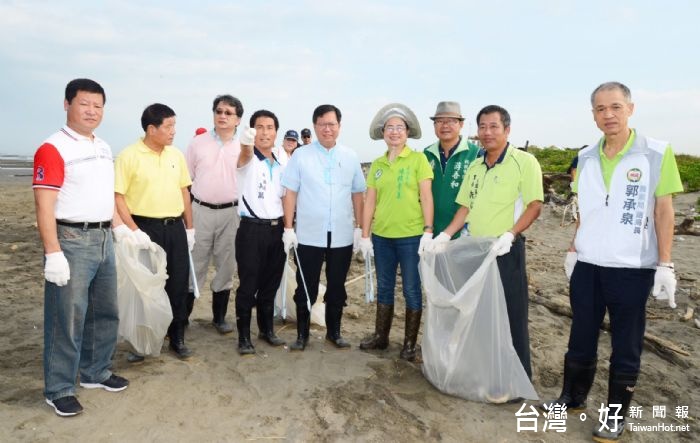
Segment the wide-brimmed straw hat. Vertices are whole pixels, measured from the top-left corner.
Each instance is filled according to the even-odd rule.
[[[435,114],[435,115],[429,118],[434,121],[437,118],[456,118],[463,122],[464,118],[461,113],[460,103],[452,101],[443,101],[438,103]]]
[[[393,117],[399,117],[405,122],[408,128],[407,138],[419,139],[422,135],[420,126],[418,120],[412,110],[400,103],[391,103],[381,108],[372,120],[369,131],[370,138],[374,140],[379,140],[384,138],[383,132],[384,126],[389,119]]]

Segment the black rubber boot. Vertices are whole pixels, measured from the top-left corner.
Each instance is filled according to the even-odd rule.
[[[618,420],[607,419],[605,426],[599,423],[595,425],[593,433],[593,440],[599,442],[613,442],[620,439],[624,430],[625,424],[625,417],[629,408],[633,395],[638,376],[638,374],[632,374],[616,373],[611,370],[609,378],[608,397],[608,403],[607,407],[609,408],[608,417],[615,416],[622,417]],[[611,407],[611,405],[622,405],[618,413],[617,407]]]
[[[259,333],[258,337],[273,346],[280,346],[286,344],[286,342],[278,337],[274,332],[273,322],[274,324],[274,307],[273,303],[268,305],[260,306],[257,307],[257,316],[259,328]]]
[[[297,307],[296,313],[297,317],[297,337],[296,341],[289,346],[290,351],[303,351],[308,344],[310,328],[310,314],[305,306],[302,308]]]
[[[184,341],[185,329],[185,320],[181,321],[172,321],[170,329],[170,342],[169,347],[176,355],[180,360],[185,360],[191,357],[192,353],[186,346]]]
[[[587,406],[586,400],[594,380],[597,361],[579,362],[565,357],[563,387],[560,396],[555,400],[544,403],[540,406],[542,410],[547,411],[555,404],[566,405],[567,411],[577,412],[585,410]]]
[[[326,305],[325,318],[327,331],[326,336],[326,340],[332,343],[337,349],[348,349],[352,346],[341,335],[341,329],[342,307],[330,310],[328,305]]]
[[[227,334],[233,332],[233,327],[231,324],[227,323],[225,319],[230,296],[230,290],[222,290],[224,291],[213,292],[212,305],[213,323],[217,331],[221,334]]]
[[[238,351],[240,355],[251,355],[255,354],[255,349],[251,341],[250,336],[250,327],[251,315],[245,316],[237,316],[236,323],[239,336],[238,341]]]
[[[389,335],[392,323],[394,311],[394,305],[389,305],[378,303],[377,306],[376,312],[375,333],[363,339],[360,345],[360,349],[365,350],[378,349],[383,350],[387,348],[389,343]]]
[[[190,317],[192,313],[195,299],[195,296],[193,292],[189,292],[186,298],[186,305],[187,313],[186,326],[189,326],[190,322]]]
[[[414,361],[416,358],[416,346],[417,338],[420,327],[420,323],[422,314],[422,310],[413,310],[406,308],[405,329],[405,336],[403,348],[400,354],[400,358],[409,361]]]

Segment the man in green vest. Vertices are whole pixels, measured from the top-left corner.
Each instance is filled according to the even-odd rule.
[[[478,146],[461,135],[464,122],[459,103],[451,100],[438,103],[435,115],[429,118],[434,122],[435,135],[439,138],[437,142],[425,148],[424,152],[433,170],[434,178],[432,184],[432,191],[434,202],[434,223],[433,232],[440,233],[448,226],[459,206],[455,201],[467,168],[476,157],[479,150]],[[460,235],[459,231],[454,235],[455,239]]]

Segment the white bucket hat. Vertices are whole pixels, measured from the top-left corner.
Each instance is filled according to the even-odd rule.
[[[400,103],[391,103],[381,108],[372,120],[369,131],[370,138],[374,140],[380,140],[384,138],[383,132],[384,126],[389,119],[393,117],[399,117],[405,122],[408,128],[407,138],[419,139],[422,135],[420,126],[418,120],[412,110]]]

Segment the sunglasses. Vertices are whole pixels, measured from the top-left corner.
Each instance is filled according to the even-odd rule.
[[[233,116],[237,115],[233,112],[226,110],[216,109],[215,112],[217,115],[221,115],[224,114],[227,116]]]

